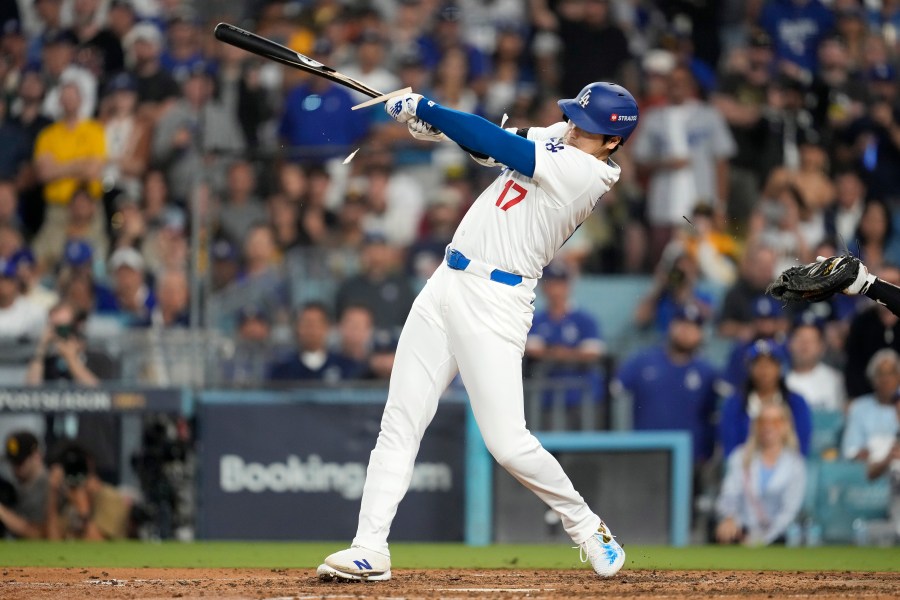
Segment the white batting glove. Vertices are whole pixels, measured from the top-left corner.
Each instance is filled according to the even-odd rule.
[[[416,110],[418,103],[422,98],[421,94],[409,93],[388,99],[385,104],[385,110],[392,118],[401,123],[408,123],[416,119]]]
[[[497,161],[492,157],[489,156],[485,158],[483,158],[470,154],[471,159],[477,163],[483,166],[488,167],[501,167],[506,166],[501,163]]]
[[[417,118],[416,119],[407,123],[410,134],[416,139],[419,140],[435,142],[439,142],[446,139],[445,134],[433,126]]]

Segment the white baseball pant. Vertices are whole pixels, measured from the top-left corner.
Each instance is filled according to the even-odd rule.
[[[533,314],[534,281],[513,287],[451,269],[442,263],[416,299],[400,336],[378,440],[370,456],[363,493],[357,533],[352,544],[387,554],[389,530],[399,504],[409,486],[420,441],[436,410],[441,395],[458,371],[467,390],[474,415],[488,450],[502,467],[551,507],[559,516],[566,531],[577,545],[596,532],[601,522],[578,493],[556,459],[545,450],[525,426],[522,375],[522,357]]]

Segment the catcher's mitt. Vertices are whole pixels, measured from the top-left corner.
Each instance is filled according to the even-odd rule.
[[[780,274],[778,278],[767,288],[767,292],[777,299],[789,302],[801,301],[816,302],[825,300],[857,283],[861,268],[867,275],[867,271],[858,258],[846,255],[823,259],[806,265],[790,267]]]

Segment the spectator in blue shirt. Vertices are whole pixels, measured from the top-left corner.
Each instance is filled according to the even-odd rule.
[[[900,385],[900,355],[892,348],[884,348],[874,353],[867,366],[866,373],[873,386],[874,392],[857,398],[850,404],[842,442],[842,454],[845,459],[862,461],[868,464],[869,477],[873,479],[879,477],[888,470],[892,461],[900,459],[900,444],[897,440],[899,426],[896,405],[900,396],[898,389]]]
[[[90,281],[92,301],[89,307],[76,302],[77,307],[89,313],[95,310],[99,312],[114,312],[116,308],[116,298],[111,289],[95,280],[94,273],[94,254],[91,245],[86,241],[79,239],[71,239],[66,242],[61,263],[61,270],[58,281],[60,289],[67,288],[69,283],[74,279],[82,277]]]
[[[103,313],[111,313],[120,318],[125,325],[132,326],[137,326],[146,321],[156,305],[156,299],[151,287],[147,283],[144,259],[138,251],[131,247],[123,247],[116,250],[109,259],[109,270],[113,280],[113,293],[111,305],[100,305],[98,301],[97,311]]]
[[[432,33],[417,39],[417,49],[420,53],[426,66],[434,70],[449,49],[458,48],[465,54],[468,71],[469,82],[481,79],[487,75],[489,64],[488,58],[476,47],[466,42],[463,36],[460,23],[461,17],[461,9],[452,2],[448,2],[440,9]]]
[[[790,408],[801,453],[808,456],[812,429],[812,419],[811,412],[805,400],[799,395],[787,389],[784,378],[787,356],[782,346],[772,340],[762,339],[756,341],[747,351],[745,360],[748,366],[749,374],[746,384],[742,389],[734,393],[726,400],[721,409],[718,435],[726,458],[739,446],[747,440],[751,421],[757,417],[764,406],[785,404]]]
[[[602,400],[604,393],[602,376],[600,370],[600,361],[605,351],[605,347],[597,321],[588,313],[573,307],[570,300],[571,290],[571,273],[562,263],[551,263],[543,272],[541,289],[547,304],[546,309],[536,313],[526,343],[526,355],[533,363],[533,373],[557,380],[584,378],[584,385],[575,385],[564,389],[565,406],[570,408],[580,405],[586,388],[594,401]],[[554,388],[545,393],[544,404],[551,405],[557,395]]]
[[[298,344],[298,351],[285,360],[274,365],[270,374],[270,379],[276,381],[323,381],[332,383],[347,379],[355,369],[353,363],[328,350],[328,340],[331,328],[330,316],[326,307],[319,302],[311,302],[301,308],[295,319],[295,331]]]
[[[345,156],[353,150],[352,146],[368,133],[370,113],[364,110],[350,111],[351,107],[357,103],[347,89],[321,77],[311,76],[288,93],[285,103],[285,110],[279,125],[279,133],[290,158],[313,163],[320,163],[332,158]],[[319,40],[312,57],[328,65],[329,44],[324,40]]]
[[[703,328],[704,318],[702,309],[690,303],[674,314],[668,330],[668,339],[665,343],[639,352],[627,360],[620,368],[613,386],[614,393],[626,392],[631,395],[633,407],[633,426],[635,430],[681,430],[692,434],[695,462],[700,463],[712,455],[714,439],[712,416],[716,407],[718,374],[714,367],[697,355],[704,338]]]
[[[818,0],[775,0],[767,3],[760,18],[760,24],[774,40],[776,57],[781,60],[794,65],[811,74],[816,72],[818,44],[834,28],[834,14]]]
[[[779,352],[786,352],[787,334],[789,323],[784,307],[780,302],[767,295],[761,295],[753,302],[752,309],[753,318],[750,323],[751,333],[750,341],[737,342],[730,353],[723,379],[736,388],[742,387],[746,381],[748,373],[748,367],[746,357],[748,351],[759,339],[766,339],[773,340],[779,347]]]
[[[180,14],[176,14],[169,20],[167,30],[168,43],[160,58],[161,66],[178,81],[183,81],[189,77],[191,72],[197,65],[205,62],[201,47],[202,36],[196,23],[186,11]]]

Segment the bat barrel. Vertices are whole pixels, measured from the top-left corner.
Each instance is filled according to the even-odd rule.
[[[381,93],[363,84],[336,71],[332,68],[282,45],[256,34],[227,23],[219,23],[214,30],[215,37],[219,40],[265,58],[323,77],[372,97],[380,96]]]

